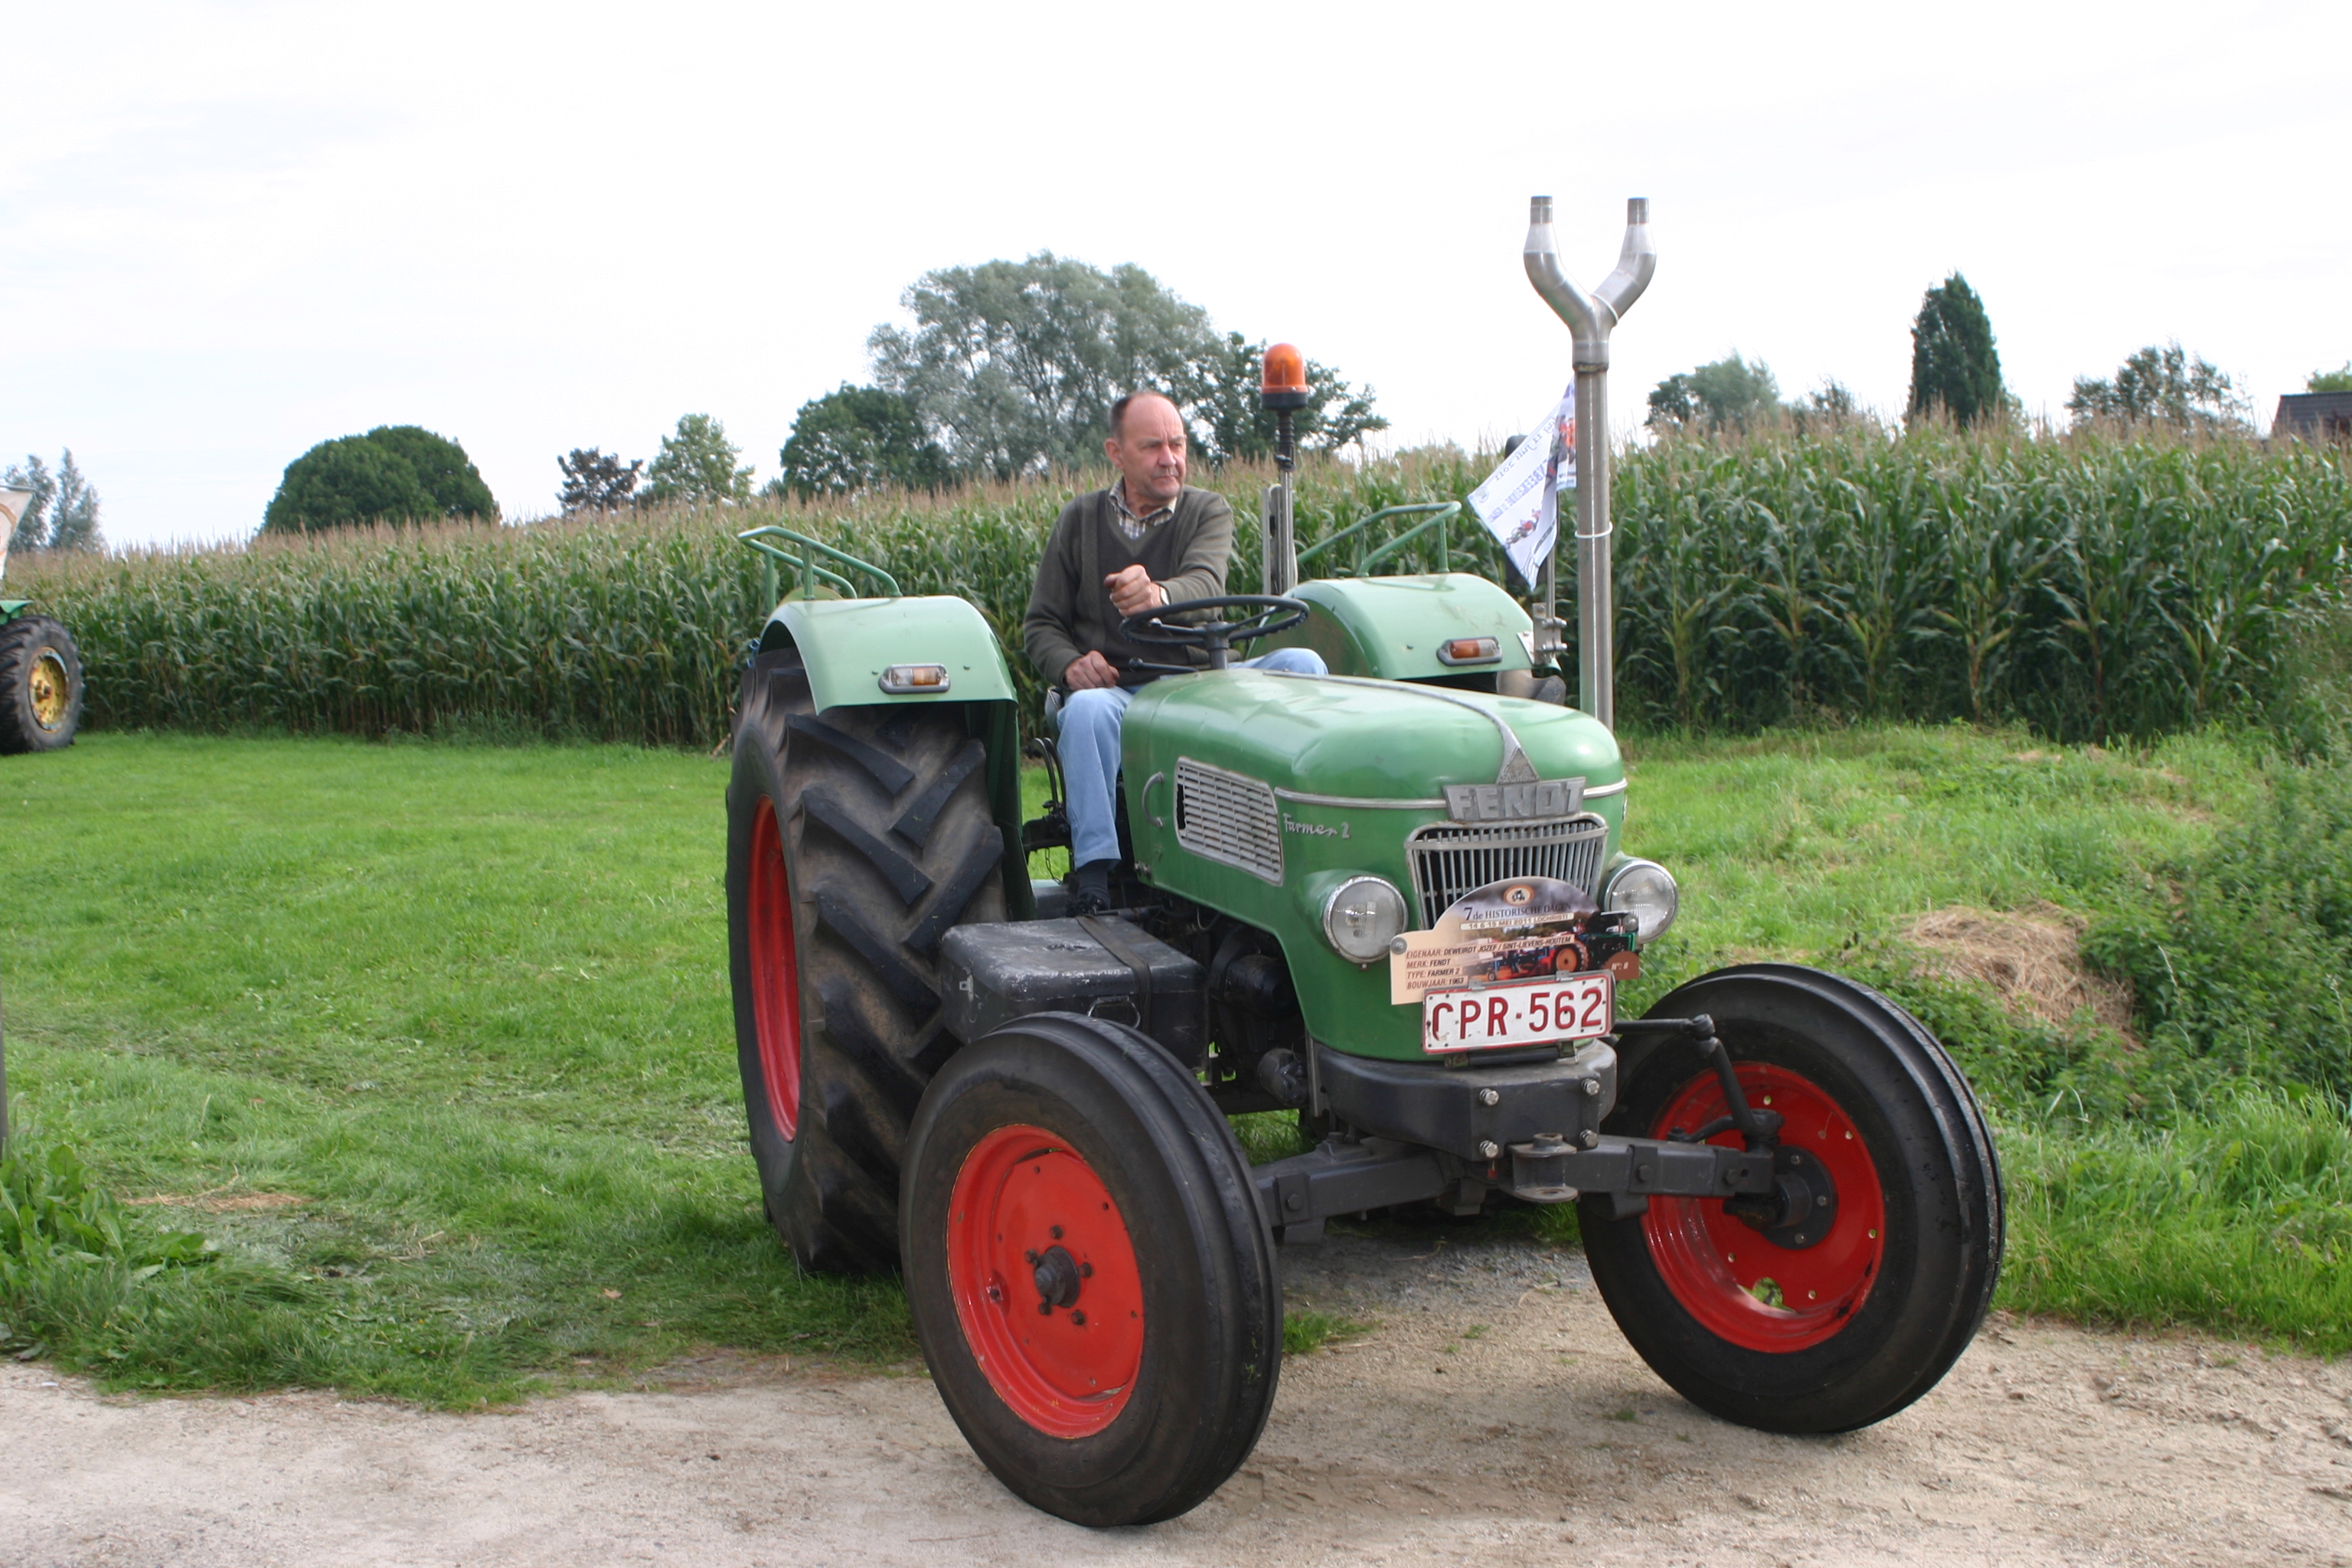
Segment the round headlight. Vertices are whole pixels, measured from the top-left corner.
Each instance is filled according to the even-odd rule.
[[[1633,913],[1637,917],[1640,940],[1646,942],[1665,932],[1678,914],[1679,891],[1672,876],[1661,866],[1648,860],[1632,859],[1620,866],[1608,879],[1601,902],[1603,910]]]
[[[1344,958],[1365,964],[1387,954],[1391,942],[1405,929],[1406,907],[1402,894],[1391,884],[1379,877],[1362,876],[1347,880],[1330,895],[1324,907],[1323,924],[1328,941]]]

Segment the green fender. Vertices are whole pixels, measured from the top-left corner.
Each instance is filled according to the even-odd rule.
[[[1014,920],[1034,918],[1034,906],[1022,837],[1019,731],[1015,690],[998,642],[976,606],[962,598],[941,595],[869,599],[789,599],[772,613],[758,645],[761,652],[789,646],[800,650],[818,713],[835,707],[944,703],[961,710],[970,731],[987,747],[987,782],[992,815],[1003,837],[1003,876],[1008,911]],[[946,667],[948,688],[929,693],[892,693],[882,689],[883,672],[892,665],[935,664]]]
[[[0,625],[5,625],[12,621],[30,605],[30,600],[0,600]]]
[[[1299,585],[1291,595],[1314,606],[1314,612],[1300,627],[1251,647],[1252,655],[1280,647],[1305,647],[1318,653],[1334,674],[1405,680],[1444,679],[1528,669],[1532,623],[1527,612],[1496,584],[1470,574],[1450,573],[1406,576],[1311,580]],[[1450,667],[1439,658],[1440,648],[1454,638],[1495,637],[1501,658],[1496,663]]]

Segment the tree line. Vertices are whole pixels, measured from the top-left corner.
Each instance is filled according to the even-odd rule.
[[[1906,421],[1942,418],[1963,426],[2022,423],[2021,404],[2004,385],[1994,334],[1982,300],[1958,271],[1927,292],[1912,326],[1913,357]],[[2155,428],[2177,435],[2253,434],[2252,404],[2231,376],[2176,342],[2139,349],[2108,376],[2077,376],[2064,407],[2074,419]],[[1812,425],[1833,426],[1861,415],[1851,392],[1833,379],[1802,399],[1783,403],[1776,377],[1762,361],[1748,362],[1736,351],[1726,358],[1662,380],[1649,395],[1647,426],[1659,431],[1738,431],[1789,421],[1801,433]],[[2352,363],[2342,371],[2312,373],[2305,385],[2310,392],[2352,391]]]

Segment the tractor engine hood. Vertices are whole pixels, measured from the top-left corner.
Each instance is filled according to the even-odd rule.
[[[1167,773],[1182,758],[1246,776],[1284,794],[1448,810],[1447,786],[1513,786],[1580,779],[1588,791],[1617,784],[1622,779],[1622,761],[1610,731],[1582,712],[1549,704],[1412,683],[1233,670],[1161,679],[1139,692],[1124,722],[1123,764],[1130,792],[1155,772]]]

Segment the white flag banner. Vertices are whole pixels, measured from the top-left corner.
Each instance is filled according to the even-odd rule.
[[[1556,407],[1467,499],[1526,584],[1536,584],[1557,541],[1559,491],[1575,489],[1575,401],[1572,383]]]

